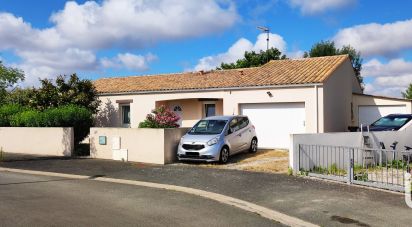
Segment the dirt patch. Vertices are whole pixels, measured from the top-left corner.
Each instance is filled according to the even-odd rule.
[[[186,163],[184,164],[195,165],[201,167],[209,168],[230,169],[249,171],[259,172],[280,173],[287,173],[288,169],[288,151],[284,150],[260,150],[254,154],[250,153],[243,153],[232,156],[228,164],[224,165],[219,164],[215,163],[208,164],[202,163]]]

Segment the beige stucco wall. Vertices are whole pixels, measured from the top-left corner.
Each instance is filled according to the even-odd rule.
[[[181,137],[185,134],[187,130],[186,128],[172,129],[148,129],[126,128],[90,128],[90,157],[104,159],[113,159],[112,143],[113,137],[120,137],[121,149],[128,149],[128,161],[158,164],[165,164],[175,162],[176,156],[177,146]],[[107,140],[107,145],[99,145],[99,136],[106,136]]]
[[[392,98],[388,98],[376,96],[353,94],[352,97],[354,116],[354,125],[356,126],[358,125],[359,107],[360,106],[390,106],[405,105],[407,109],[412,115],[412,101],[410,100],[405,100]]]
[[[72,128],[41,128],[19,127],[0,127],[0,145],[4,152],[15,153],[20,153],[37,155],[58,156],[71,156],[74,146],[74,136]]]
[[[102,113],[108,112],[113,114],[105,119],[113,119],[102,126],[119,127],[118,115],[118,105],[115,101],[122,100],[134,100],[131,104],[131,127],[135,129],[138,125],[152,109],[156,107],[156,102],[168,100],[170,102],[188,99],[222,99],[223,110],[217,104],[217,113],[221,113],[227,115],[239,114],[239,108],[241,104],[252,103],[285,103],[304,102],[306,114],[306,132],[323,132],[323,91],[323,87],[318,85],[316,93],[315,86],[309,86],[305,87],[275,88],[245,90],[233,90],[211,91],[187,92],[156,94],[117,95],[103,95],[99,97],[102,102]],[[184,108],[183,112],[193,111],[190,117],[199,116],[199,108],[194,109],[190,108]],[[192,121],[188,121],[182,126],[191,126],[197,119]],[[267,92],[272,92],[272,97],[268,96]],[[186,103],[195,106],[195,103]],[[318,118],[316,113],[320,113]],[[109,111],[106,110],[108,107]]]
[[[324,84],[324,96],[323,100],[324,112],[324,132],[338,132],[347,131],[347,127],[354,124],[354,122],[351,116],[351,112],[352,92],[360,90],[360,86],[354,82],[356,79],[352,66],[349,60],[346,60],[328,79]]]
[[[161,105],[165,105],[169,107],[170,108],[172,108],[177,105],[181,106],[182,110],[182,122],[181,126],[184,127],[192,127],[197,121],[205,116],[204,109],[204,101],[200,101],[197,99],[183,99],[179,100],[156,101],[156,107],[160,106]],[[213,101],[216,105],[216,115],[223,115],[223,100],[219,100]]]

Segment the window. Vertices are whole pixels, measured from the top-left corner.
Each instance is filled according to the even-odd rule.
[[[174,107],[173,111],[176,112],[182,112],[182,108],[178,105],[174,106]]]
[[[241,117],[241,119],[240,117],[238,121],[239,121],[238,125],[239,123],[239,128],[241,129],[245,127],[249,124],[249,121],[247,117]]]
[[[220,134],[225,127],[227,122],[226,120],[200,120],[189,132],[189,134],[199,135],[206,134]]]
[[[234,118],[234,120],[233,118],[229,124],[229,126],[231,133],[236,132],[238,129],[239,131],[239,122],[237,118]]]
[[[122,114],[122,123],[124,127],[129,127],[130,125],[130,105],[123,105],[121,106]]]
[[[205,105],[205,117],[215,116],[216,115],[216,111],[215,104],[208,103],[206,104]]]

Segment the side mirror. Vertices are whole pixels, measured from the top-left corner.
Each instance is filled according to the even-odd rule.
[[[232,129],[230,128],[229,128],[227,133],[228,135],[233,133]]]

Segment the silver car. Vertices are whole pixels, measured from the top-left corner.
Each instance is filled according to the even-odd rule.
[[[212,162],[213,161],[218,161],[222,163],[227,163],[230,156],[242,151],[248,150],[251,152],[256,152],[258,148],[258,141],[254,127],[251,123],[247,116],[215,116],[206,118],[205,118],[196,123],[181,139],[178,147],[177,156],[179,160],[192,160]]]

